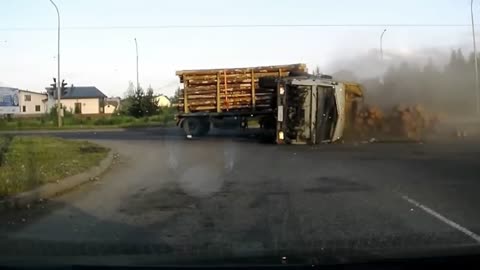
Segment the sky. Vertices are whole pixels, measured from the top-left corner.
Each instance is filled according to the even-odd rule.
[[[151,85],[158,94],[172,95],[179,84],[174,71],[186,69],[235,67],[298,63],[306,63],[311,70],[318,65],[323,73],[335,72],[339,65],[362,55],[379,51],[381,33],[386,28],[383,43],[384,52],[388,63],[388,55],[399,55],[408,59],[420,55],[436,58],[439,52],[461,47],[466,51],[472,51],[472,39],[470,9],[470,0],[362,0],[338,0],[334,1],[314,0],[233,0],[175,0],[54,0],[61,13],[61,77],[69,84],[80,86],[96,86],[109,96],[123,96],[130,82],[136,80],[136,59],[134,38],[138,40],[140,85],[145,88]],[[7,86],[34,91],[43,91],[57,74],[57,16],[53,5],[47,0],[0,0],[0,86]],[[201,27],[163,28],[169,26],[233,25],[311,25],[300,27]],[[479,24],[477,28],[480,33],[480,1],[474,5],[474,12]],[[458,25],[454,26],[394,26],[399,24]]]

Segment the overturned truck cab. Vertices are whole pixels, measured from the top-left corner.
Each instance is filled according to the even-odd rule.
[[[275,118],[276,124],[276,144],[311,144],[330,143],[341,139],[342,137],[345,124],[345,90],[343,84],[322,77],[307,75],[302,76],[279,78],[265,78],[260,80],[260,86],[267,88],[276,88],[277,98],[277,102]]]

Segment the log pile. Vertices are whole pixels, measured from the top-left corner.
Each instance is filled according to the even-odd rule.
[[[302,64],[296,64],[294,65],[272,66],[230,69],[190,70],[176,72],[184,86],[177,105],[180,112],[221,112],[243,110],[256,110],[258,111],[270,109],[275,105],[275,89],[259,88],[259,78],[264,77],[282,77],[287,76],[293,71],[306,72],[306,65]]]
[[[437,118],[434,116],[429,114],[419,105],[413,106],[395,106],[389,113],[385,114],[377,107],[373,107],[367,106],[361,109],[357,114],[355,118],[354,127],[352,131],[354,137],[364,139],[379,139],[383,140],[396,139],[402,139],[418,141],[423,139],[427,134],[433,131],[437,122]]]
[[[427,133],[432,132],[436,123],[436,117],[429,114],[425,111],[423,107],[419,105],[414,106],[396,106],[392,111],[389,116],[387,128],[385,131],[393,136],[397,136],[405,138],[412,140],[420,140],[424,138]]]
[[[358,111],[354,121],[355,131],[359,137],[364,138],[375,136],[377,134],[381,133],[384,128],[385,118],[383,111],[379,107],[374,107],[366,106]]]

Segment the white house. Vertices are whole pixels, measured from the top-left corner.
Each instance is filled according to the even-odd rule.
[[[105,101],[104,113],[107,114],[112,114],[116,112],[120,109],[121,99],[118,97],[109,97],[111,98],[106,98]]]
[[[161,107],[169,107],[171,106],[171,102],[169,98],[167,96],[163,95],[158,95],[160,96],[155,97],[155,101],[156,101],[158,106]]]
[[[46,113],[48,108],[47,104],[48,98],[46,93],[43,93],[25,90],[9,87],[0,87],[0,114],[6,114],[22,116],[30,116],[41,115]]]
[[[18,99],[20,112],[20,115],[37,115],[44,114],[48,112],[48,108],[47,104],[48,98],[46,93],[42,93],[25,90],[18,90]]]
[[[107,96],[94,86],[80,86],[82,87],[72,85],[71,87],[67,87],[63,93],[61,93],[61,105],[65,110],[75,114],[96,114],[105,113],[104,109],[105,105],[105,99]],[[56,100],[57,94],[52,88],[46,88],[49,94],[50,106],[54,106]]]

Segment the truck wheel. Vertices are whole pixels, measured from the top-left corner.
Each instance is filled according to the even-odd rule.
[[[196,118],[186,118],[183,123],[183,127],[184,131],[187,136],[200,136],[202,132],[202,125],[200,119]]]
[[[200,136],[204,136],[208,134],[210,129],[210,123],[207,118],[207,120],[202,120],[200,121],[201,129]]]

